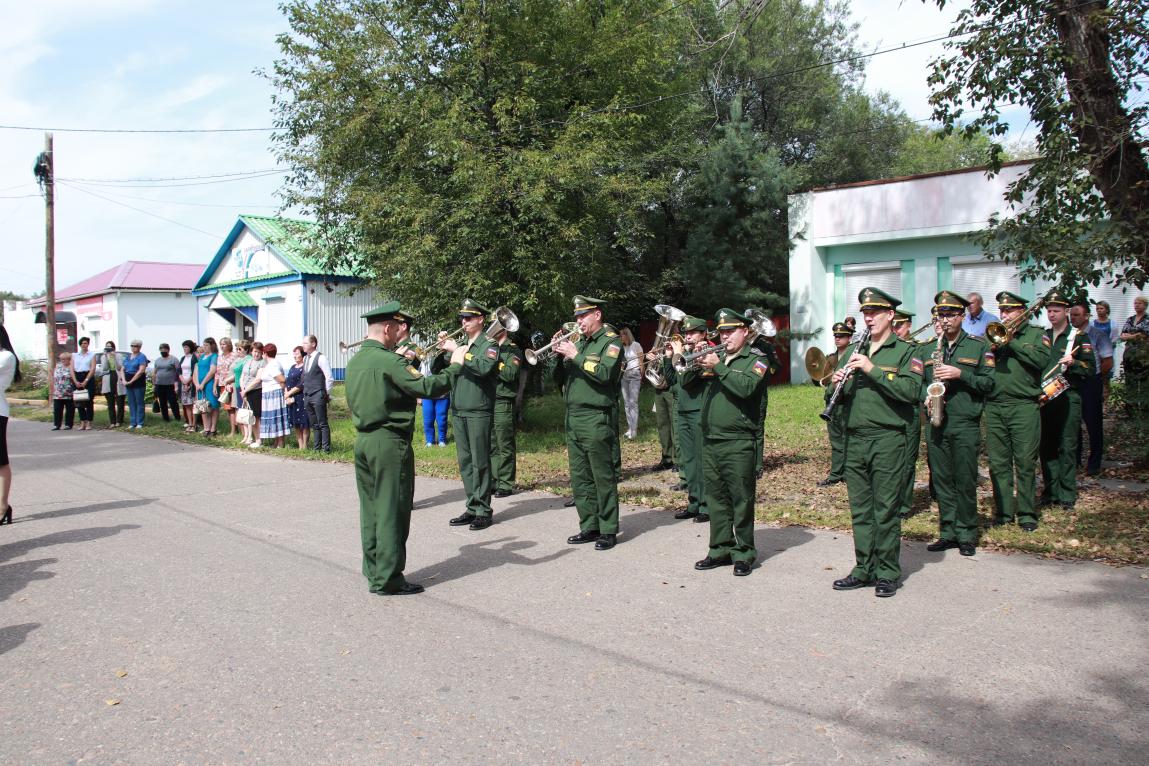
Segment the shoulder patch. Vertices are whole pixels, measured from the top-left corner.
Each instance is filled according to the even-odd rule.
[[[1042,338],[1042,342],[1044,346],[1050,347],[1051,345],[1051,341],[1048,335],[1043,334]]]
[[[606,354],[611,357],[616,358],[619,356],[620,350],[619,346],[616,344],[610,344],[606,350]]]
[[[583,369],[585,372],[594,373],[597,369],[598,363],[593,361],[584,361],[583,365]]]
[[[921,376],[924,372],[924,364],[921,359],[916,358],[912,358],[910,365],[910,371]]]
[[[489,346],[486,351],[485,354],[488,359],[496,359],[498,356],[498,348],[495,346]]]
[[[421,371],[413,366],[409,365],[406,368],[407,372],[414,378],[419,378],[423,377]]]
[[[1092,343],[1084,342],[1080,344],[1079,348],[1083,351],[1092,352]]]
[[[752,367],[753,372],[760,377],[764,377],[769,371],[768,365],[762,360],[756,360]]]
[[[618,334],[612,331],[608,331],[605,333],[605,337],[611,338],[618,337]]]
[[[991,367],[995,367],[995,356],[993,352],[987,350],[984,354],[984,359],[987,366]]]
[[[517,366],[521,365],[519,357],[517,355],[511,357],[511,361],[513,365]]]

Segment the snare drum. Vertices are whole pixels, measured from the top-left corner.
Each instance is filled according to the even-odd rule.
[[[1055,376],[1047,379],[1042,382],[1042,392],[1039,398],[1039,406],[1045,405],[1070,389],[1070,384],[1063,374],[1059,374]]]

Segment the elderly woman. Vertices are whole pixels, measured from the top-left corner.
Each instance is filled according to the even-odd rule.
[[[251,347],[252,358],[245,363],[241,378],[241,389],[242,397],[246,407],[251,410],[254,419],[251,426],[244,426],[244,442],[250,446],[258,446],[260,441],[260,424],[262,412],[262,387],[261,372],[267,362],[263,355],[264,345],[256,340]]]
[[[122,359],[113,341],[109,340],[105,343],[104,352],[97,357],[96,368],[96,374],[100,382],[101,392],[104,396],[106,401],[110,428],[115,428],[122,425],[124,418],[126,393],[122,371]]]
[[[123,361],[122,374],[128,401],[130,420],[130,430],[144,428],[145,406],[144,402],[147,380],[146,376],[149,360],[142,351],[142,340],[133,340],[130,345],[131,351]]]
[[[293,349],[293,365],[286,371],[285,380],[285,402],[289,425],[294,429],[297,440],[297,445],[300,450],[307,449],[310,436],[310,423],[304,399],[303,371],[306,354],[302,346],[298,346]]]
[[[73,399],[73,393],[76,389],[71,368],[73,355],[69,352],[65,351],[59,354],[56,365],[53,371],[51,384],[53,405],[53,430],[59,431],[63,423],[64,430],[72,430],[74,421],[75,407]]]
[[[234,436],[236,429],[236,416],[237,406],[234,385],[234,378],[233,369],[236,362],[242,359],[242,354],[236,350],[230,338],[225,336],[219,340],[220,352],[219,359],[217,364],[216,383],[222,410],[227,412],[229,421],[229,436]]]
[[[259,374],[262,392],[262,413],[260,423],[260,441],[274,439],[274,446],[281,449],[284,445],[284,438],[289,431],[284,395],[285,379],[283,368],[276,359],[277,348],[272,342],[264,345],[263,351],[266,362]],[[256,448],[260,447],[260,442],[256,442],[249,446]]]
[[[1120,333],[1120,339],[1127,344],[1122,357],[1123,376],[1127,385],[1139,395],[1149,376],[1149,316],[1146,312],[1149,304],[1145,296],[1137,296],[1133,303],[1135,313],[1127,319]]]
[[[204,401],[207,405],[200,405],[202,409],[201,415],[204,426],[203,436],[212,438],[216,432],[216,427],[219,411],[219,403],[215,376],[218,363],[218,347],[213,337],[206,337],[203,343],[204,353],[199,357],[193,380],[197,393],[197,401]]]

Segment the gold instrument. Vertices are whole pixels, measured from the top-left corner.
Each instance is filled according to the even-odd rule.
[[[645,354],[647,365],[645,376],[648,381],[658,389],[666,388],[667,382],[661,371],[661,359],[668,344],[673,340],[682,340],[679,331],[681,323],[686,317],[686,313],[672,306],[664,304],[654,305],[654,310],[660,317],[656,330],[654,342],[650,351]]]
[[[1006,323],[998,322],[991,322],[986,326],[985,337],[991,343],[991,347],[995,349],[1008,344],[1018,332],[1026,326],[1028,322],[1047,302],[1049,295],[1048,293],[1030,305],[1022,314]]]
[[[930,419],[931,426],[940,427],[944,417],[945,393],[946,389],[944,381],[933,380],[927,387],[925,403]],[[944,331],[938,335],[936,346],[930,357],[933,363],[933,374],[936,375],[937,366],[944,363],[944,355],[942,347],[945,337]]]
[[[519,321],[516,315],[507,306],[499,306],[487,317],[491,323],[484,332],[493,341],[499,333],[505,331],[509,333],[517,332],[519,325]],[[464,333],[464,328],[460,327],[450,334],[438,340],[426,348],[415,346],[416,357],[423,361],[429,356],[437,356],[443,352],[443,345],[447,340],[451,340]]]
[[[805,356],[806,371],[815,385],[824,386],[828,384],[836,367],[837,359],[837,352],[827,355],[816,347],[812,347],[807,352]]]
[[[362,344],[366,339],[366,338],[351,343],[347,343],[344,341],[340,341],[338,345],[339,351],[343,353],[347,353],[351,349],[356,347]]]
[[[672,365],[679,374],[684,373],[696,367],[698,360],[711,353],[717,354],[721,360],[728,353],[725,344],[720,344],[716,346],[710,346],[685,354],[675,354],[671,360]],[[770,319],[760,312],[755,311],[753,316],[747,315],[751,322],[743,347],[749,347],[762,335],[769,335],[771,330],[776,331]]]
[[[527,349],[524,353],[527,362],[532,366],[537,365],[540,361],[544,361],[555,354],[554,348],[557,344],[568,340],[573,341],[582,334],[576,322],[567,322],[562,325],[560,335],[544,346],[537,349]]]

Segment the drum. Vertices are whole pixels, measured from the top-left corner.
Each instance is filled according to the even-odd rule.
[[[1057,374],[1057,375],[1047,379],[1042,382],[1042,392],[1039,398],[1039,406],[1044,406],[1049,402],[1061,395],[1070,389],[1070,384],[1063,374]]]

